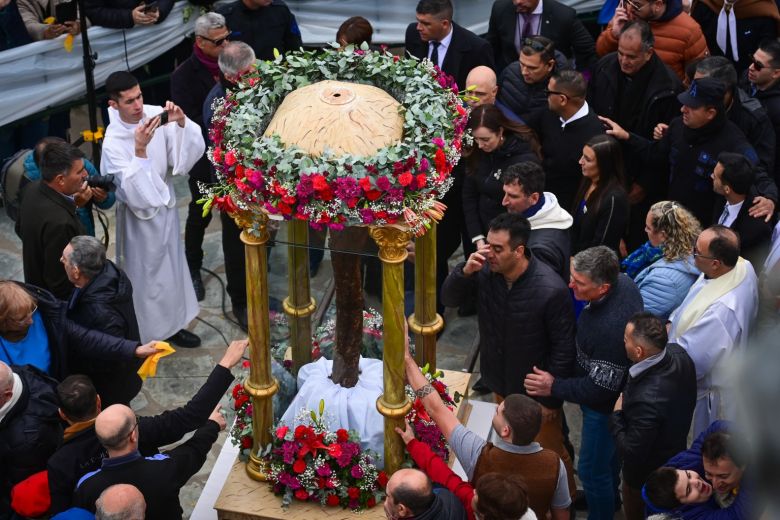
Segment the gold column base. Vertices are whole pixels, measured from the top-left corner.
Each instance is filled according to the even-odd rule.
[[[255,453],[251,452],[249,456],[249,459],[245,466],[246,471],[250,478],[254,480],[263,482],[268,481],[268,476],[265,470],[266,466],[265,461],[257,457]]]

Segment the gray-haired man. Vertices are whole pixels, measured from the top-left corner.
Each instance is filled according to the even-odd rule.
[[[609,418],[627,376],[630,363],[624,346],[623,335],[626,324],[631,316],[643,310],[643,301],[638,289],[629,277],[621,273],[618,258],[612,250],[605,246],[596,246],[580,252],[572,258],[570,286],[576,300],[588,302],[579,315],[576,334],[577,364],[574,377],[560,378],[537,368],[525,378],[525,388],[529,396],[550,396],[581,405],[583,414],[582,435],[578,471],[587,498],[589,519],[612,518],[617,500],[618,476],[619,467],[613,438],[609,430]]]
[[[133,292],[132,284],[126,274],[105,257],[105,249],[100,241],[92,236],[83,235],[74,237],[63,250],[61,260],[68,278],[75,288],[69,300],[67,317],[80,325],[122,338],[140,341],[140,335],[132,298]],[[141,390],[142,382],[137,373],[141,360],[125,362],[108,362],[82,358],[75,358],[70,372],[88,375],[93,381],[105,405],[126,404]]]
[[[195,20],[195,41],[193,45],[193,54],[178,66],[171,76],[171,97],[175,104],[179,105],[188,117],[205,131],[202,115],[203,104],[210,91],[219,79],[218,56],[225,47],[231,33],[222,15],[214,12],[208,12]],[[211,182],[211,171],[210,164],[204,153],[200,160],[190,169],[188,181],[191,195],[185,227],[185,254],[198,301],[205,299],[205,288],[200,274],[203,258],[202,244],[206,229],[211,219],[211,214],[203,215],[202,207],[196,203],[201,197],[197,182]]]

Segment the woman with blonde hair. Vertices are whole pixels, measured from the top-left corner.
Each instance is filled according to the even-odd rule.
[[[701,231],[700,222],[685,208],[675,201],[661,201],[653,205],[647,213],[645,230],[648,236],[648,245],[661,249],[661,257],[651,263],[636,275],[635,280],[644,301],[645,310],[666,319],[672,311],[681,304],[689,290],[700,274],[694,263],[693,253],[695,242]]]

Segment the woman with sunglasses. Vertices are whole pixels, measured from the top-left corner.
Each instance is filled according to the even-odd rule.
[[[467,127],[473,139],[473,144],[470,150],[466,152],[466,173],[463,186],[463,207],[466,229],[472,243],[479,247],[484,244],[489,222],[498,215],[506,211],[502,204],[504,196],[502,174],[509,166],[526,161],[540,162],[539,143],[533,131],[527,126],[509,121],[495,105],[480,105],[472,110]]]
[[[625,231],[629,212],[627,193],[625,187],[621,146],[615,138],[602,134],[592,138],[584,145],[579,162],[583,177],[571,212],[574,218],[571,237],[571,256],[583,250],[594,246],[603,245],[611,248],[619,254],[620,240]]]
[[[647,213],[645,229],[649,241],[628,256],[623,262],[623,266],[631,265],[638,270],[633,278],[639,289],[644,302],[645,310],[666,319],[672,311],[680,305],[700,273],[694,262],[693,255],[694,244],[701,230],[700,223],[687,209],[673,201],[662,201],[653,205]]]

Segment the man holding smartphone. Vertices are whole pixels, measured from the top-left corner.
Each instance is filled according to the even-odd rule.
[[[126,71],[111,73],[106,82],[106,90],[109,96],[109,121],[103,146],[101,172],[115,174],[117,182],[117,264],[125,270],[134,288],[133,296],[141,337],[161,337],[181,347],[192,348],[200,345],[200,337],[184,329],[198,314],[199,308],[190,278],[180,234],[180,227],[172,175],[186,175],[202,155],[205,147],[200,127],[185,115],[182,109],[169,100],[163,108],[143,104],[143,96],[137,79]],[[161,115],[166,113],[170,121],[164,126]]]

